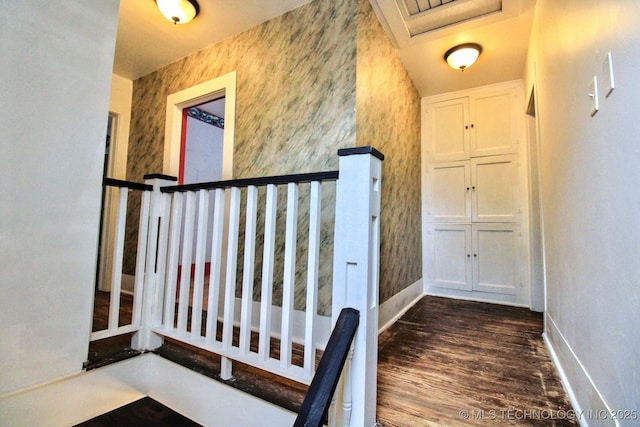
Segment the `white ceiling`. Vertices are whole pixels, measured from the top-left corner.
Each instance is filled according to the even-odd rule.
[[[522,78],[524,74],[527,50],[535,6],[535,0],[501,0],[501,12],[493,13],[412,36],[410,32],[414,20],[424,19],[432,12],[428,11],[407,17],[403,0],[370,0],[378,18],[398,51],[400,58],[422,97]],[[444,53],[453,46],[471,42],[478,43],[484,48],[477,62],[463,72],[450,68],[444,60]],[[464,9],[471,7],[474,3],[482,6],[489,3],[494,4],[493,0],[456,0],[433,9],[433,12],[446,11],[458,6]]]
[[[528,42],[533,15],[535,0],[503,0],[503,12],[489,15],[414,36],[408,34],[399,9],[402,0],[370,0],[378,17],[396,48],[401,59],[421,96],[444,93],[523,77]],[[134,80],[201,49],[303,5],[313,0],[199,0],[200,14],[190,23],[183,25],[174,25],[160,14],[154,0],[121,0],[114,66],[114,73],[129,79]],[[451,69],[443,59],[443,55],[451,46],[466,42],[474,42],[483,45],[483,52],[476,64],[463,72]],[[461,3],[475,0],[456,0]]]
[[[120,0],[119,21],[117,34],[113,72],[128,79],[134,80],[188,55],[285,13],[312,1],[310,0],[198,0],[201,12],[192,22],[182,25],[174,25],[161,15],[154,0]]]

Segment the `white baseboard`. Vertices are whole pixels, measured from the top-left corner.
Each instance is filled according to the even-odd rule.
[[[620,426],[619,422],[610,416],[612,412],[581,362],[551,317],[546,315],[545,323],[546,329],[543,338],[553,362],[557,369],[561,381],[581,426],[586,427]]]
[[[151,353],[147,353],[124,361],[62,379],[42,386],[0,397],[0,410],[2,425],[6,427],[56,426],[75,425],[147,396],[205,426],[220,427],[235,425],[254,427],[292,425],[296,414],[190,370]]]
[[[394,323],[424,295],[423,288],[423,282],[420,278],[419,280],[396,294],[379,306],[378,318],[379,334]],[[325,316],[317,315],[315,319],[316,330],[315,331],[315,342],[318,349],[324,350],[331,334],[331,317]],[[305,319],[305,312],[294,310],[292,318],[292,338],[294,342],[303,343]],[[272,336],[279,338],[279,333],[282,315],[282,307],[272,306],[272,324],[271,326]],[[260,302],[253,302],[252,307],[252,330],[259,330],[260,308]],[[239,323],[239,319],[241,303],[241,299],[236,298],[235,305],[235,323]]]
[[[469,291],[428,286],[425,292],[426,295],[440,297],[471,301],[484,302],[488,303],[530,308],[528,304],[521,303],[517,301],[517,296],[513,295],[499,294],[475,291]]]
[[[396,321],[424,295],[422,278],[396,294],[379,306],[378,319],[379,333],[385,330]],[[324,350],[331,334],[331,317],[325,316],[317,315],[315,319],[315,342],[318,349]],[[303,343],[305,319],[305,312],[294,310],[292,318],[292,341],[299,343]],[[272,317],[271,332],[272,336],[279,338],[279,334],[282,315],[282,308],[277,306],[272,306]],[[252,307],[252,330],[259,330],[260,308],[260,302],[253,302]],[[236,297],[234,312],[235,324],[239,324],[241,305],[241,299]],[[222,316],[218,316],[222,321]]]
[[[378,330],[380,334],[394,323],[410,308],[424,295],[423,288],[423,282],[421,278],[419,280],[396,294],[380,305],[378,315]]]

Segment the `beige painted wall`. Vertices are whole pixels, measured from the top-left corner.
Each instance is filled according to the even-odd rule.
[[[0,2],[0,16],[3,23],[0,49],[1,103],[0,110],[0,255],[0,395],[51,382],[81,372],[88,351],[99,224],[101,185],[110,83],[117,24],[118,1],[71,0],[63,2],[36,0],[9,0]],[[0,410],[0,424],[12,426],[12,419],[5,420]]]
[[[640,247],[640,147],[639,142],[640,80],[637,73],[640,68],[640,3],[635,1],[603,0],[538,0],[528,60],[527,93],[535,82],[540,143],[547,285],[545,333],[555,353],[576,409],[596,411],[580,421],[593,425],[615,425],[609,411],[636,411],[635,416],[620,417],[620,425],[638,425],[640,402],[640,300],[638,252]],[[605,96],[603,62],[608,51],[612,51],[616,88],[609,97]],[[592,117],[588,93],[589,83],[594,75],[599,79],[600,110]]]

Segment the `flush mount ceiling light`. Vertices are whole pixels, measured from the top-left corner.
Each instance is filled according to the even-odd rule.
[[[445,60],[452,68],[463,71],[474,63],[477,59],[482,51],[482,47],[478,44],[474,43],[466,43],[454,47],[450,49],[445,53],[444,58]]]
[[[199,6],[196,0],[156,0],[157,5],[162,15],[175,24],[185,24],[189,22],[197,16],[199,12]]]

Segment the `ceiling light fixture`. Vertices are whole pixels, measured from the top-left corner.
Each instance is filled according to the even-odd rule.
[[[175,24],[185,24],[189,22],[197,16],[199,12],[199,6],[196,0],[156,0],[157,5],[162,15]]]
[[[444,58],[445,60],[452,68],[463,71],[474,63],[477,59],[482,51],[482,47],[478,44],[474,43],[466,43],[454,47],[450,49],[445,53]]]

